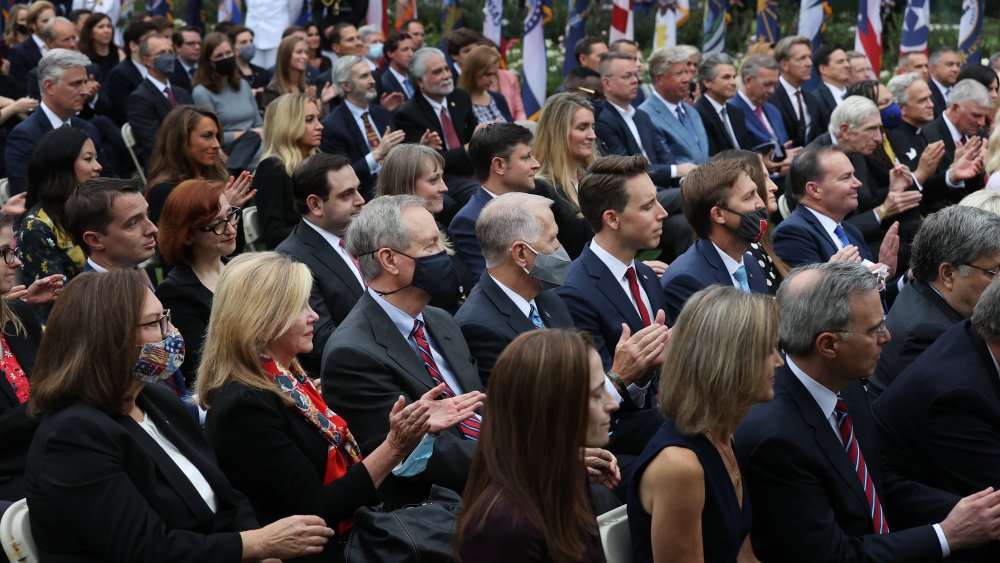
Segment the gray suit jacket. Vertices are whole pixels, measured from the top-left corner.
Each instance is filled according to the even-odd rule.
[[[661,135],[665,136],[670,149],[678,162],[689,162],[701,165],[709,160],[708,150],[709,146],[707,133],[700,115],[695,107],[686,102],[682,102],[683,108],[697,135],[698,139],[697,143],[692,140],[687,130],[663,102],[655,96],[651,96],[644,101],[639,108],[648,114]]]

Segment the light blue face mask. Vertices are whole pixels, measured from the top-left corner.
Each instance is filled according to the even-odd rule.
[[[374,43],[370,45],[368,55],[370,59],[374,60],[378,60],[382,58],[384,51],[384,44],[380,43]]]
[[[435,439],[434,435],[428,433],[424,435],[421,441],[414,450],[400,465],[393,469],[392,474],[399,477],[412,477],[418,475],[423,472],[426,468],[428,461],[433,453],[433,448]]]

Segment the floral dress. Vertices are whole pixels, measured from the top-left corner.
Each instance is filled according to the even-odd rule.
[[[72,238],[61,229],[56,227],[47,213],[39,206],[35,206],[25,216],[18,234],[17,250],[19,258],[23,264],[22,270],[27,283],[55,274],[64,274],[67,282],[81,272],[86,260],[83,250],[73,242]],[[52,303],[36,307],[40,321],[44,324],[51,309]]]

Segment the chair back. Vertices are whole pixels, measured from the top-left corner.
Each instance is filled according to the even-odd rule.
[[[0,519],[0,541],[9,560],[14,563],[38,563],[39,559],[37,549],[33,540],[30,527],[28,506],[25,498],[14,503],[5,511]]]
[[[608,563],[632,563],[634,558],[631,543],[630,530],[628,525],[627,504],[619,507],[598,516],[599,531],[606,558]]]
[[[251,246],[261,239],[261,230],[260,219],[258,215],[258,211],[256,206],[250,206],[243,209],[242,214],[243,225],[246,244]]]
[[[122,124],[121,133],[122,137],[139,176],[144,186],[146,183],[146,176],[142,165],[136,153],[136,147],[137,143],[133,134],[131,124],[129,123]]]

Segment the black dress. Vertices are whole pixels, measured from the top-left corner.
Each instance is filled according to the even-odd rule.
[[[535,192],[533,193],[553,200],[552,211],[559,230],[558,239],[569,255],[574,260],[580,256],[584,247],[594,237],[594,232],[586,220],[581,215],[577,206],[562,195],[560,191],[544,181],[535,179]]]
[[[301,217],[294,207],[290,178],[286,171],[284,162],[275,155],[262,160],[255,171],[253,185],[257,191],[255,198],[262,235],[268,249],[273,250],[287,237],[299,222]]]
[[[108,54],[103,56],[95,55],[90,57],[91,63],[97,66],[100,70],[102,80],[107,80],[110,75],[112,70],[120,61],[118,48],[110,44]]]
[[[761,244],[754,242],[749,245],[748,251],[764,272],[768,290],[771,295],[775,294],[783,279],[772,259]]]
[[[634,555],[636,563],[653,562],[651,539],[651,516],[643,509],[639,493],[642,474],[654,458],[666,447],[676,446],[688,449],[696,454],[704,472],[705,486],[705,502],[702,514],[702,532],[705,563],[735,563],[742,545],[750,530],[751,510],[745,482],[743,486],[743,509],[740,508],[728,469],[718,451],[704,435],[687,436],[680,433],[669,419],[657,431],[635,463],[635,470],[629,486],[628,505],[628,517]]]

